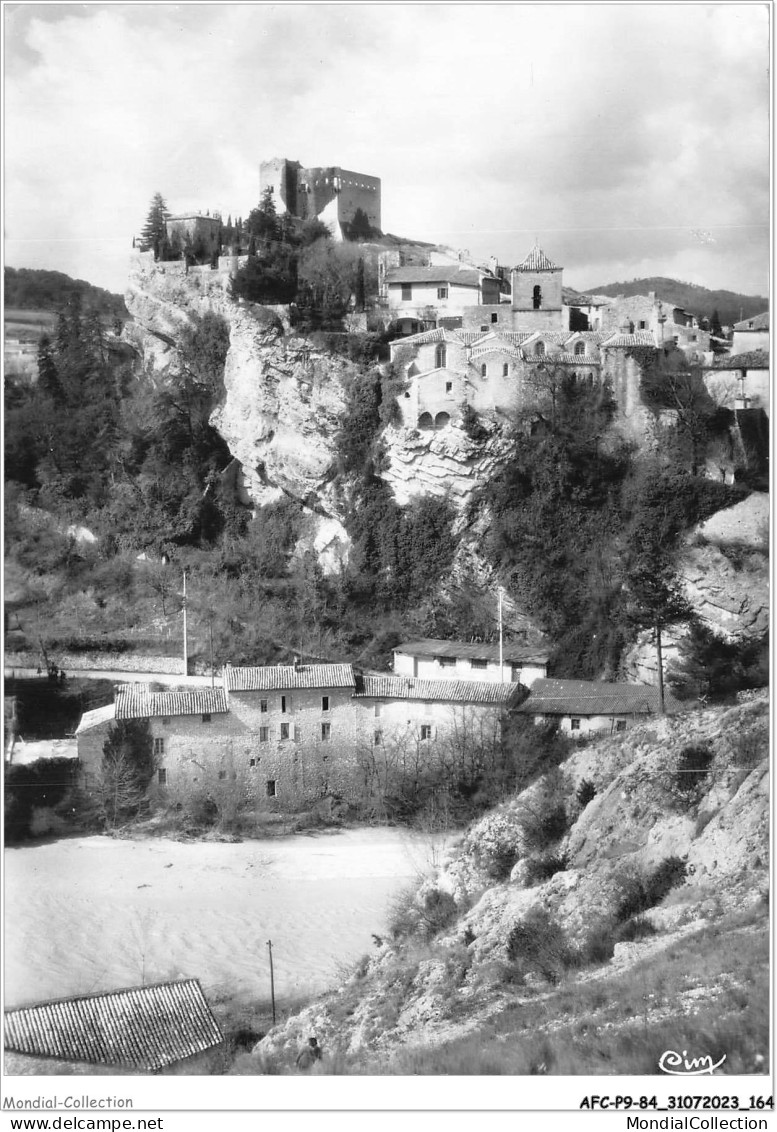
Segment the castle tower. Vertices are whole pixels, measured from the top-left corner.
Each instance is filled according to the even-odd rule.
[[[513,268],[511,273],[513,329],[517,331],[563,330],[562,268],[554,264],[536,243],[531,251],[523,261]]]

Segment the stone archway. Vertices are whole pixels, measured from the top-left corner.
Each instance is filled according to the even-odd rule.
[[[418,419],[418,428],[424,430],[430,430],[435,427],[434,420],[430,412],[423,412]]]
[[[437,413],[436,417],[434,419],[434,426],[435,430],[440,430],[448,426],[450,422],[450,416],[445,410]]]

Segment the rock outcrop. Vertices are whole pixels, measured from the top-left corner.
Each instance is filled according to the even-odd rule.
[[[510,942],[513,927],[539,915],[564,935],[566,948],[583,953],[591,941],[609,934],[611,959],[598,958],[598,971],[582,977],[603,977],[609,968],[627,971],[646,956],[730,915],[766,905],[769,881],[768,699],[765,693],[748,693],[737,706],[653,720],[619,738],[580,748],[567,761],[475,824],[402,910],[403,931],[394,941],[381,941],[348,982],[273,1031],[255,1047],[255,1054],[285,1063],[312,1032],[332,1054],[390,1057],[403,1046],[440,1043],[474,1030],[520,999],[523,984],[528,1002],[554,981],[553,973],[513,977],[522,951]],[[617,942],[617,929],[632,913],[623,914],[624,902],[662,868],[672,879],[645,913],[654,934],[642,942]],[[567,832],[543,851],[554,859],[556,872],[544,881],[537,869],[541,855],[529,835],[539,813],[563,804],[570,822]],[[689,748],[706,752],[703,768],[687,776],[683,755]],[[586,780],[596,793],[582,804],[577,791]],[[438,925],[432,918],[441,908],[445,913]]]

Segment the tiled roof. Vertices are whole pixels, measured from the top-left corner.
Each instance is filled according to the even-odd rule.
[[[415,641],[401,644],[395,648],[393,652],[411,656],[428,657],[441,656],[468,659],[484,659],[499,662],[499,644],[473,642],[463,642],[435,639],[420,639]],[[546,663],[549,654],[541,649],[505,641],[503,647],[503,659],[505,663],[518,663],[534,661],[541,663]]]
[[[142,1072],[152,1072],[219,1045],[223,1038],[197,979],[185,980],[54,1001],[5,1012],[4,1037],[6,1050],[29,1055],[102,1065],[130,1066]]]
[[[770,369],[770,356],[769,351],[747,351],[741,354],[733,354],[714,359],[714,368],[726,370],[751,369]]]
[[[577,354],[562,352],[558,354],[549,355],[552,361],[565,364],[589,366],[590,365],[597,366],[601,364],[601,358],[590,354]]]
[[[768,311],[749,319],[745,319],[734,324],[734,331],[760,330],[769,329],[769,313]],[[752,328],[749,324],[752,323]]]
[[[458,333],[447,328],[438,327],[434,329],[425,331],[412,335],[393,340],[390,346],[401,346],[407,344],[417,344],[419,345],[431,342],[446,341],[459,342]]]
[[[209,714],[223,714],[229,711],[226,694],[222,688],[192,688],[184,690],[151,693],[142,688],[137,691],[137,686],[129,685],[118,690],[115,705],[116,719],[134,719]]]
[[[534,247],[524,260],[514,268],[515,271],[522,272],[549,271],[556,271],[561,269],[551,261],[536,243]]]
[[[516,683],[502,683],[472,680],[468,681],[448,681],[376,674],[360,676],[355,698],[370,698],[430,701],[456,703],[507,704],[522,691],[522,686]]]
[[[104,723],[113,721],[115,718],[115,703],[84,712],[78,725],[75,731],[76,736],[84,733]]]
[[[629,333],[623,333],[615,332],[605,338],[602,342],[602,347],[610,347],[647,346],[655,347],[655,341],[652,332],[645,330]]]
[[[526,335],[524,342],[528,342],[535,339],[559,345],[563,345],[570,339],[571,334],[568,330],[564,331],[538,330],[530,333]]]
[[[355,688],[355,679],[351,664],[320,664],[318,665],[275,666],[238,668],[226,667],[228,691],[262,691],[296,689],[334,688]]]
[[[569,715],[606,715],[653,714],[659,711],[659,695],[657,687],[637,684],[613,683],[547,678],[535,680],[531,688],[529,697],[518,707],[520,712],[528,714]],[[665,696],[665,706],[668,713],[680,710],[680,704],[668,691]]]
[[[470,354],[473,359],[489,354],[498,353],[505,353],[520,358],[522,354],[520,347],[511,343],[497,340],[482,343],[473,347]]]
[[[473,268],[463,268],[453,265],[449,266],[415,267],[411,266],[396,268],[387,272],[385,277],[387,285],[398,284],[423,283],[455,283],[462,286],[473,287],[478,287],[483,273]]]

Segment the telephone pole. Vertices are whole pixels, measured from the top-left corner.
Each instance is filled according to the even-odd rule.
[[[183,575],[183,653],[184,676],[188,675],[188,649],[187,626],[186,586],[186,571],[184,568]]]
[[[269,955],[270,973],[272,1010],[273,1026],[276,1024],[276,1010],[274,984],[274,975],[272,949],[272,941],[268,939],[267,944]]]
[[[504,684],[503,649],[503,617],[502,608],[503,590],[501,586],[498,589],[498,614],[499,636],[499,654],[500,682]]]

